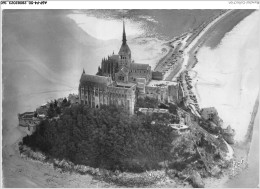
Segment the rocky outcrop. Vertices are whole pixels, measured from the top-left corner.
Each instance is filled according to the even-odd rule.
[[[235,130],[233,128],[232,130],[230,126],[229,126],[225,129],[223,129],[223,131],[222,135],[225,141],[229,144],[234,144],[235,142],[234,138],[235,134]]]
[[[222,172],[219,166],[217,165],[215,165],[211,170],[211,175],[214,176],[219,176],[221,173]]]
[[[197,171],[193,171],[190,177],[190,181],[192,186],[195,188],[204,188],[205,185],[200,175]]]

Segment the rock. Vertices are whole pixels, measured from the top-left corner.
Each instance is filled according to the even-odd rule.
[[[219,165],[218,167],[217,165],[213,167],[211,171],[212,176],[218,176],[221,172],[221,168],[220,170]]]
[[[188,176],[188,175],[182,172],[178,172],[180,173],[177,173],[178,178],[182,180],[186,179]]]
[[[223,135],[224,140],[229,144],[234,144],[235,143],[234,136],[225,134],[226,135]]]
[[[191,176],[190,177],[191,185],[195,188],[204,188],[205,185],[200,175],[197,171],[193,171]]]
[[[234,138],[235,134],[236,134],[234,129],[233,129],[229,126],[225,129],[223,129],[223,137],[228,144],[234,144],[235,143]]]

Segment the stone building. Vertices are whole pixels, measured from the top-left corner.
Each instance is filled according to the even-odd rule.
[[[123,106],[130,114],[134,114],[134,109],[135,103],[137,98],[147,97],[155,98],[159,100],[159,102],[172,102],[176,103],[178,100],[179,94],[178,86],[151,87],[147,85],[152,79],[152,75],[151,66],[148,64],[134,63],[132,60],[131,51],[127,43],[125,29],[125,25],[123,22],[123,31],[122,44],[118,54],[113,54],[107,58],[102,59],[101,65],[98,69],[97,75],[90,75],[86,74],[84,70],[81,76],[79,87],[79,99],[80,103],[86,104],[93,108],[98,108],[102,105],[111,105],[109,104],[119,105]]]
[[[130,114],[134,113],[135,96],[136,88],[136,84],[132,83],[124,83],[120,82],[112,81],[111,77],[100,76],[94,75],[89,75],[87,74],[83,71],[80,81],[79,90],[79,95],[80,103],[89,105],[90,107],[94,108],[98,108],[102,105],[109,105],[111,104],[124,106],[126,110],[128,110]]]
[[[134,63],[132,60],[131,51],[127,43],[126,35],[125,30],[125,25],[123,22],[123,31],[122,44],[118,53],[119,54],[114,54],[114,53],[106,59],[107,58],[102,59],[101,65],[98,69],[97,75],[111,77],[113,81],[126,82],[124,83],[131,82],[135,82],[137,78],[142,78],[146,79],[146,83],[147,83],[152,79],[152,75],[151,66],[148,64]]]
[[[162,72],[156,71],[157,72],[152,72],[152,79],[157,80],[163,80],[163,76]]]
[[[36,130],[37,125],[40,123],[41,119],[42,118],[36,117],[35,116],[35,112],[25,112],[21,114],[18,114],[19,125],[21,129],[29,135],[33,134]]]
[[[175,104],[179,104],[183,99],[183,93],[179,90],[180,86],[179,84],[174,85],[160,86],[155,86],[141,85],[141,83],[137,81],[138,97],[145,98],[145,97],[154,98],[158,100],[159,102],[164,103],[168,103],[170,102]]]

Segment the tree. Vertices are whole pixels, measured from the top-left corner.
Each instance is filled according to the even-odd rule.
[[[159,119],[163,120],[154,125],[151,125],[152,116],[131,116],[121,107],[104,105],[97,109],[93,109],[85,105],[77,104],[63,109],[59,119],[48,120],[44,120],[32,135],[24,138],[23,143],[41,151],[52,157],[62,159],[67,159],[75,163],[80,164],[89,165],[95,167],[104,167],[108,169],[115,170],[143,171],[158,168],[158,162],[163,161],[168,155],[171,144],[171,133],[168,126],[163,123],[170,120],[170,116],[164,115]],[[54,105],[51,104],[47,114],[53,116]],[[58,105],[56,111],[57,114]]]
[[[55,116],[55,112],[53,103],[50,103],[50,105],[47,111],[47,115],[49,118],[53,118]]]
[[[56,108],[58,103],[56,99],[55,99],[53,104],[54,108]]]
[[[65,97],[62,102],[65,104],[67,103],[67,98]]]
[[[177,109],[178,111],[178,106],[174,104],[170,103],[169,106],[169,112],[175,115],[179,114],[178,113]]]

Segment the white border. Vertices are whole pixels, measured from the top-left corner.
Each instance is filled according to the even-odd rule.
[[[28,2],[24,5],[16,4],[10,4],[8,1],[6,5],[1,4],[1,9],[259,9],[259,0],[242,1],[244,0],[230,0],[228,1],[47,1],[47,4],[42,5],[38,4],[29,5]],[[19,2],[17,1],[11,1],[14,2]]]

